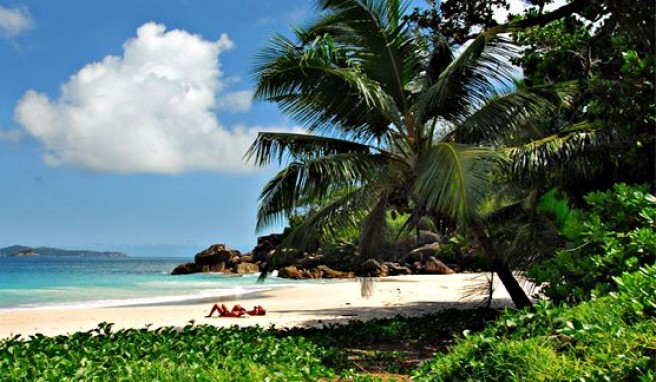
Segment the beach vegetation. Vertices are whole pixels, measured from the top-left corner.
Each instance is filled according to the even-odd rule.
[[[424,365],[414,376],[417,381],[483,380],[490,381],[523,381],[527,380],[548,381],[576,380],[583,381],[652,381],[656,379],[656,289],[656,267],[647,264],[636,271],[614,278],[617,289],[614,293],[606,294],[602,291],[594,291],[594,295],[601,296],[575,306],[570,306],[564,303],[558,305],[546,300],[536,304],[532,310],[507,311],[494,323],[477,333],[469,332],[447,353],[437,355],[435,360]]]
[[[539,284],[546,283],[543,292],[554,302],[565,301],[571,303],[577,303],[589,299],[593,292],[607,294],[617,286],[611,280],[623,273],[637,270],[641,266],[656,263],[656,219],[656,197],[649,193],[646,185],[631,186],[618,182],[612,190],[593,192],[585,195],[584,199],[588,206],[587,210],[571,210],[561,222],[561,233],[567,240],[567,245],[550,257],[534,265],[529,272],[529,277]]]
[[[435,351],[442,351],[465,329],[481,330],[485,323],[497,317],[497,312],[491,310],[449,311],[414,317],[400,317],[374,320],[365,323],[356,321],[346,325],[327,324],[322,328],[264,329],[259,327],[241,328],[236,327],[222,328],[191,323],[183,328],[138,329],[116,330],[111,323],[103,323],[96,329],[67,336],[48,337],[37,334],[26,340],[18,337],[0,340],[0,376],[7,381],[106,380],[141,381],[148,380],[171,381],[189,380],[272,381],[357,380],[361,381],[408,380],[410,371],[422,360],[430,359]]]
[[[173,328],[165,328],[154,330],[113,330],[112,324],[104,323],[94,330],[69,336],[47,337],[41,335],[31,336],[30,340],[8,339],[0,343],[0,370],[5,381],[106,380],[144,381],[149,380],[175,381],[184,380],[233,380],[237,381],[268,380],[312,380],[333,377],[334,371],[322,363],[333,356],[333,350],[319,347],[301,337],[277,337],[261,328],[234,328],[219,329],[209,326],[188,325],[180,330]]]
[[[542,203],[542,212],[551,214],[567,241],[564,249],[536,264],[528,276],[541,283],[542,297],[531,309],[505,311],[496,322],[489,325],[481,332],[467,332],[447,353],[439,354],[433,362],[425,364],[415,376],[418,381],[484,380],[501,381],[541,380],[624,381],[651,381],[656,379],[654,350],[656,346],[656,259],[654,255],[654,208],[656,200],[646,186],[617,184],[610,190],[586,194],[587,209],[571,209],[569,203],[554,192]]]

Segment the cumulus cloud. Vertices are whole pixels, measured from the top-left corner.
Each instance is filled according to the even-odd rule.
[[[253,95],[253,91],[249,90],[245,90],[243,91],[237,91],[228,93],[224,96],[219,99],[218,104],[219,109],[234,113],[239,112],[245,112],[250,110],[252,103]]]
[[[33,90],[27,92],[19,102],[15,110],[15,117],[28,133],[40,141],[45,149],[44,160],[50,166],[73,165],[94,171],[122,173],[178,173],[186,171],[242,172],[253,168],[243,164],[242,156],[261,128],[241,126],[229,129],[221,125],[215,113],[218,108],[244,112],[250,108],[250,91],[224,93],[226,86],[219,59],[221,53],[234,47],[232,42],[225,33],[216,41],[209,41],[181,30],[166,30],[165,26],[149,22],[138,29],[136,37],[126,42],[121,56],[107,56],[102,61],[86,65],[62,86],[60,96],[55,100]]]
[[[31,28],[34,23],[27,7],[8,8],[0,5],[0,34],[8,38],[13,38]]]

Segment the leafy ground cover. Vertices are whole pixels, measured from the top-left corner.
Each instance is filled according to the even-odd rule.
[[[425,316],[374,320],[366,323],[354,322],[344,326],[329,325],[321,329],[266,330],[262,328],[217,328],[210,326],[189,325],[181,330],[170,328],[155,330],[113,330],[111,324],[101,324],[97,330],[68,336],[48,337],[37,335],[26,341],[18,338],[0,340],[0,374],[2,380],[19,381],[98,380],[200,381],[211,380],[251,381],[348,380],[409,380],[409,374],[420,362],[432,359],[434,352],[445,350],[464,329],[481,330],[485,322],[496,317],[498,312],[488,310],[450,311]]]

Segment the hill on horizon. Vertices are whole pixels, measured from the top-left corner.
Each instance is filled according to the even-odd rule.
[[[28,252],[33,252],[41,256],[79,257],[129,257],[125,253],[113,251],[102,251],[80,250],[70,250],[47,247],[41,247],[35,248],[22,245],[7,246],[9,247],[0,248],[0,256],[14,256],[21,253]]]

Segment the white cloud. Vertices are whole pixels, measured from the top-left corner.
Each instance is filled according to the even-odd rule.
[[[222,97],[218,101],[218,105],[219,109],[227,111],[232,113],[243,112],[250,110],[252,104],[253,92],[254,91],[249,90],[237,91],[228,93]]]
[[[17,36],[32,27],[33,21],[31,16],[27,7],[8,8],[0,5],[0,32],[4,37],[11,38]]]
[[[220,124],[214,112],[217,107],[230,108],[235,111],[245,111],[250,107],[250,92],[245,91],[222,94],[226,86],[220,66],[219,55],[234,46],[226,34],[222,35],[218,41],[209,41],[181,30],[166,31],[163,25],[148,23],[138,29],[137,36],[124,44],[122,56],[107,56],[102,61],[86,65],[63,85],[58,99],[52,100],[46,95],[30,90],[20,100],[15,110],[16,120],[45,147],[44,161],[50,166],[73,165],[94,171],[122,173],[178,173],[186,171],[242,172],[252,168],[244,165],[241,157],[261,129],[242,127],[228,129]]]

